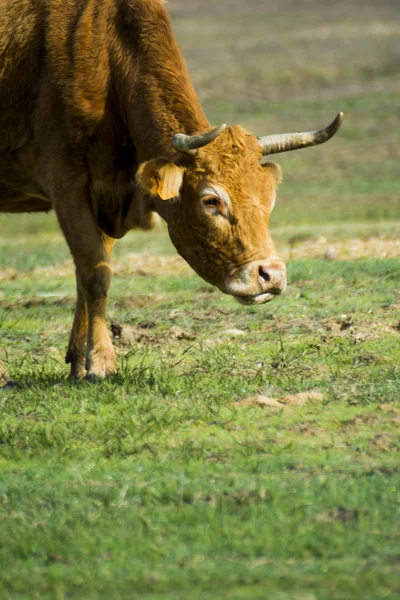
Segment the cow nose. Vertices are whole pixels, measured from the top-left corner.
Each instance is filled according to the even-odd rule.
[[[286,269],[284,263],[277,259],[260,263],[258,268],[259,282],[263,292],[266,292],[274,294],[280,294],[286,287]]]
[[[269,282],[271,280],[271,276],[265,266],[261,265],[259,267],[259,273],[261,280],[265,282]]]

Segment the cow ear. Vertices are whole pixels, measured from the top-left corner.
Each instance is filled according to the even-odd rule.
[[[140,165],[136,177],[138,183],[142,190],[154,196],[158,196],[163,200],[170,200],[178,196],[183,182],[183,177],[184,169],[178,166],[174,163],[163,159],[152,159]]]
[[[276,185],[280,184],[282,180],[282,171],[281,167],[277,164],[273,162],[267,162],[262,164],[262,167],[269,170],[274,178],[276,183]]]

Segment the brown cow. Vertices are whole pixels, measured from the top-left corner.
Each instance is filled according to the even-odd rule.
[[[171,239],[178,251],[201,277],[245,304],[268,302],[286,287],[285,265],[278,257],[267,229],[281,175],[279,167],[272,163],[260,164],[261,156],[322,143],[331,137],[341,125],[341,115],[327,128],[318,132],[257,138],[237,126],[212,129],[201,108],[173,33],[162,0],[0,0],[0,212],[26,212],[55,210],[76,265],[77,305],[66,360],[71,366],[70,378],[105,376],[116,371],[115,354],[105,321],[106,298],[111,278],[110,260],[114,242],[134,227],[151,228],[159,214],[167,222]]]

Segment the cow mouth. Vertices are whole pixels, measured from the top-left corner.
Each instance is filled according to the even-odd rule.
[[[261,293],[257,295],[233,295],[234,299],[241,304],[246,305],[264,304],[269,302],[275,298],[276,294],[265,292],[266,293]]]

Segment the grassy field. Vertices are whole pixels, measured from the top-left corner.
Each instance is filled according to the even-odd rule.
[[[174,252],[164,228],[152,233],[133,232],[117,244],[108,314],[119,358],[119,374],[102,383],[67,384],[63,358],[73,314],[75,286],[69,253],[52,216],[0,216],[0,357],[17,385],[0,389],[0,598],[5,600],[120,599],[189,599],[361,600],[400,599],[400,188],[399,184],[400,76],[400,4],[394,0],[361,2],[226,0],[222,2],[169,0],[168,6],[194,80],[212,122],[240,123],[259,134],[314,128],[326,124],[340,109],[346,113],[342,132],[325,146],[276,157],[285,175],[272,221],[272,234],[281,255],[287,260],[289,285],[286,294],[263,308],[242,307],[201,281]],[[257,395],[280,400],[280,404],[261,405]]]

